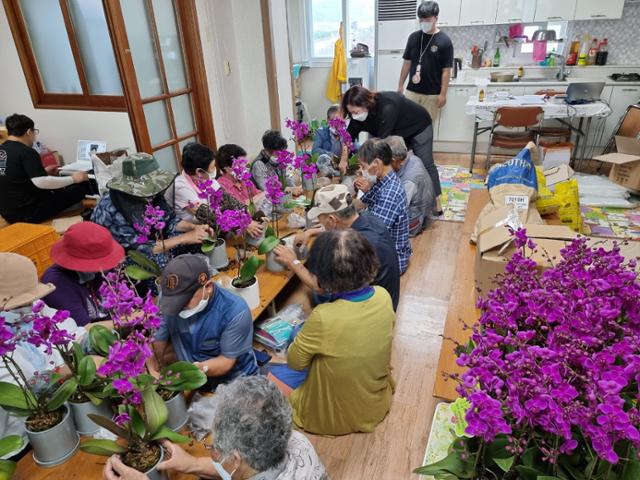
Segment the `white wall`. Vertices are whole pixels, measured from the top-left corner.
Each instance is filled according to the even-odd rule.
[[[217,144],[236,143],[244,147],[251,157],[261,150],[261,136],[270,126],[270,115],[260,0],[197,0],[197,6],[214,121]],[[277,81],[282,119],[293,116],[292,108],[289,66],[288,39],[286,32],[286,16],[282,16],[284,0],[272,0],[272,18],[275,23],[272,28],[276,45],[276,63]]]
[[[284,126],[286,119],[294,118],[293,105],[292,79],[289,40],[287,21],[286,0],[269,0],[270,5],[271,23],[271,29],[276,68],[276,81],[279,98],[279,104],[281,124],[281,130],[286,131]],[[288,135],[284,133],[285,138]]]
[[[135,144],[127,112],[98,112],[75,110],[34,109],[24,74],[9,26],[4,8],[0,8],[0,63],[2,70],[0,77],[0,117],[5,117],[13,113],[20,113],[28,116],[34,120],[36,126],[40,131],[40,140],[50,148],[58,151],[64,156],[65,162],[75,161],[77,140],[105,140],[109,148],[125,147],[135,150]]]

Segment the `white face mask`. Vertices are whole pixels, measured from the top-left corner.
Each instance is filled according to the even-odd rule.
[[[423,33],[428,33],[432,30],[434,23],[435,22],[420,22],[420,27]]]
[[[232,476],[235,472],[238,469],[235,469],[230,473],[229,474],[223,466],[222,467],[222,462],[219,463],[213,460],[212,461],[214,468],[222,480],[232,480]]]
[[[368,115],[368,111],[364,111],[356,114],[351,114],[352,119],[358,121],[363,122],[367,119]]]
[[[335,128],[333,127],[329,127],[330,133],[334,135],[337,135],[337,132]]]
[[[210,298],[204,297],[198,304],[197,306],[191,309],[183,310],[179,312],[179,316],[184,319],[187,319],[203,311],[207,306]],[[204,293],[204,287],[203,290]]]

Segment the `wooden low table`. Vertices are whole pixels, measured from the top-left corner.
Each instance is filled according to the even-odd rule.
[[[89,454],[78,449],[75,453],[67,462],[52,468],[41,468],[34,461],[31,452],[27,453],[18,463],[17,468],[11,480],[69,480],[73,479],[84,480],[101,480],[103,477],[102,473],[107,457]],[[193,442],[181,445],[189,454],[199,457],[209,457],[211,453],[205,446],[210,444],[209,437],[203,442]],[[199,478],[193,475],[172,472],[168,475],[170,480],[193,480]]]
[[[440,353],[434,387],[433,396],[449,401],[454,401],[458,396],[456,390],[457,382],[446,378],[446,374],[462,374],[465,370],[456,364],[455,343],[467,344],[472,332],[471,328],[478,320],[480,312],[475,306],[476,302],[475,279],[475,268],[476,246],[470,243],[470,236],[473,231],[476,221],[481,211],[490,200],[487,189],[476,189],[471,191],[468,203],[466,215],[459,244],[452,290],[443,334],[444,338]],[[553,216],[545,219],[551,224],[560,224],[559,219]]]

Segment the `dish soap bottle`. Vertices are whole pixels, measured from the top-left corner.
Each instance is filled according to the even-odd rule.
[[[578,65],[586,65],[586,62],[590,46],[590,36],[588,35],[584,35],[583,40],[579,54],[578,59]]]
[[[576,35],[570,47],[570,52],[568,56],[566,61],[566,65],[570,66],[577,65],[578,57],[580,49],[580,40],[579,35]]]
[[[593,38],[590,49],[589,50],[586,62],[587,65],[595,65],[597,53],[598,53],[599,45],[597,38]]]
[[[493,67],[499,67],[500,65],[500,48],[498,47],[494,56],[493,63]]]

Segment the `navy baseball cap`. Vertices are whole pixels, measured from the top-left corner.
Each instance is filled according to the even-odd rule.
[[[161,281],[161,288],[162,296],[160,302],[161,312],[166,315],[174,316],[183,310],[198,289],[203,287],[210,278],[210,274],[209,267],[204,257],[192,254],[184,254],[176,257],[169,262],[162,272]]]

